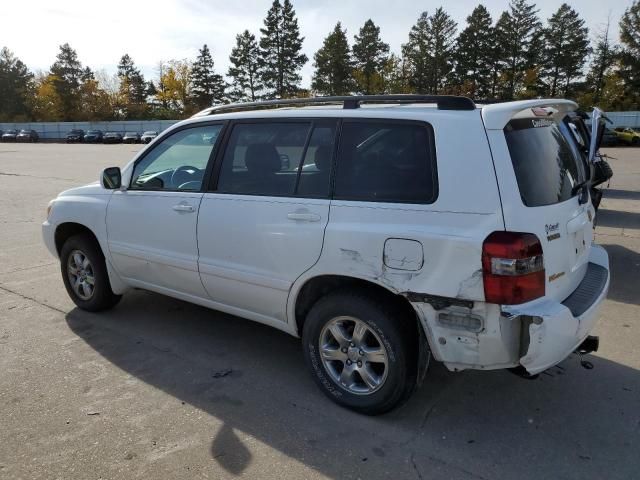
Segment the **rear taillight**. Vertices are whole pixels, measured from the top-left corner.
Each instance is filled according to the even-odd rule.
[[[545,292],[545,275],[542,246],[537,236],[529,233],[522,233],[498,231],[491,234],[486,238],[483,244],[482,261],[484,290],[486,302],[498,304],[520,304],[544,296]]]

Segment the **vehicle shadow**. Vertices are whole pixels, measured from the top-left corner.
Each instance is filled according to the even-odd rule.
[[[608,295],[609,299],[616,301],[634,305],[640,305],[640,297],[638,287],[640,280],[640,253],[617,244],[603,244],[609,255],[611,283]]]
[[[610,198],[611,199],[619,199],[640,200],[640,191],[624,190],[607,188],[603,190],[603,198],[606,199]]]
[[[624,211],[604,209],[600,208],[597,213],[596,222],[597,226],[616,228],[635,229],[640,230],[640,213]]]
[[[571,358],[531,382],[502,371],[449,373],[438,362],[432,365],[425,384],[404,407],[380,417],[365,417],[336,406],[317,389],[304,365],[299,340],[268,327],[147,292],[137,291],[129,293],[116,309],[97,315],[75,309],[65,316],[70,329],[99,354],[126,373],[222,421],[209,446],[212,466],[220,467],[233,476],[243,474],[253,462],[252,454],[237,432],[243,432],[330,478],[543,478],[618,479],[634,477],[640,466],[636,448],[640,423],[640,371],[592,355],[593,371],[581,368],[576,358]]]

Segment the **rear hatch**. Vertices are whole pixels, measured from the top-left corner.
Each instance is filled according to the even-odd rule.
[[[586,272],[593,236],[593,223],[594,211],[589,198],[588,188],[584,188],[588,181],[589,171],[586,157],[567,121],[566,114],[551,108],[534,107],[522,110],[509,119],[501,132],[495,131],[491,136],[495,154],[502,151],[502,175],[510,178],[501,178],[501,173],[497,172],[501,191],[505,224],[507,231],[534,233],[542,243],[546,283],[545,294],[561,302],[576,289]],[[498,171],[500,159],[494,158]]]

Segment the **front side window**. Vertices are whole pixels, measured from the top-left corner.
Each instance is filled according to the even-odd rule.
[[[377,121],[351,121],[343,123],[338,157],[335,184],[335,198],[347,200],[412,203],[433,203],[437,197],[437,174],[432,129],[426,124]]]
[[[184,129],[174,133],[160,143],[135,165],[130,188],[141,190],[157,190],[200,191],[207,165],[223,125],[217,124]]]
[[[531,207],[556,204],[567,200],[578,194],[574,187],[586,181],[586,167],[575,146],[569,140],[571,133],[565,123],[560,123],[550,119],[530,118],[511,119],[504,130],[521,197],[524,204]]]

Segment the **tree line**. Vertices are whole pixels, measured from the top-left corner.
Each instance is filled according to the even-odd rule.
[[[303,40],[291,0],[273,0],[258,35],[246,30],[239,34],[229,57],[231,65],[225,76],[217,71],[210,49],[205,43],[194,60],[172,60],[158,62],[156,79],[147,81],[128,54],[122,55],[115,76],[93,71],[79,61],[76,51],[68,44],[61,45],[55,61],[47,72],[32,73],[6,46],[0,50],[0,121],[90,121],[124,119],[181,118],[214,104],[262,99],[324,95],[406,93],[465,95],[477,99],[506,100],[542,97],[575,98],[583,108],[598,106],[606,110],[640,110],[640,0],[635,0],[619,21],[620,45],[612,41],[609,22],[590,39],[590,32],[577,11],[564,2],[544,23],[535,4],[522,0],[510,0],[508,7],[495,21],[485,6],[479,4],[460,27],[441,6],[431,13],[423,12],[409,31],[407,40],[396,53],[381,38],[380,29],[371,19],[367,20],[350,42],[346,29],[338,22],[313,57],[314,68],[310,88],[302,88],[300,71],[309,60],[302,50]]]

